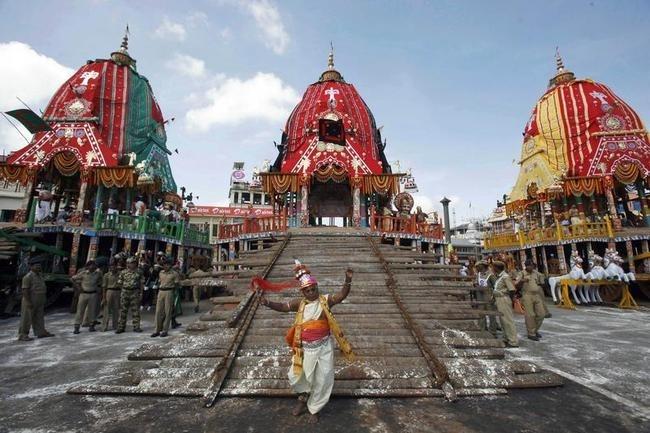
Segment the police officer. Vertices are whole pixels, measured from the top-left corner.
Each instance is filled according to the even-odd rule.
[[[511,296],[516,290],[511,278],[506,271],[504,262],[500,261],[494,261],[492,265],[496,279],[493,292],[496,307],[501,315],[500,320],[504,335],[504,340],[506,347],[518,347],[518,339],[514,319],[512,305]]]
[[[109,316],[112,320],[113,330],[117,329],[120,307],[120,288],[118,285],[119,272],[117,267],[117,263],[114,260],[109,266],[109,271],[104,274],[102,285],[102,299],[103,309],[102,330],[104,333],[108,328]]]
[[[521,301],[525,310],[525,321],[528,339],[538,341],[541,337],[539,330],[547,313],[544,303],[542,286],[544,283],[544,276],[536,269],[536,265],[532,260],[528,259],[525,263],[525,268],[519,275],[515,284],[517,286],[521,285],[522,296]]]
[[[80,286],[80,290],[76,312],[74,326],[73,334],[79,334],[81,324],[85,315],[89,324],[89,332],[95,332],[95,323],[97,300],[102,280],[102,271],[98,269],[95,261],[91,260],[86,263],[83,270],[77,273],[72,279],[75,284]]]
[[[478,306],[479,310],[490,311],[494,312],[495,308],[493,295],[493,291],[496,278],[490,270],[487,261],[481,260],[475,264],[476,276],[476,301],[482,303]],[[479,325],[482,330],[487,330],[496,337],[497,331],[496,317],[493,315],[486,315],[481,316],[479,319]]]
[[[127,268],[121,271],[118,277],[118,286],[121,290],[120,295],[120,315],[116,332],[117,334],[124,333],[129,310],[132,312],[133,324],[133,332],[142,332],[140,325],[140,306],[143,287],[144,279],[138,268],[138,264],[136,259],[132,257],[127,260]]]
[[[180,284],[180,276],[178,272],[171,267],[171,262],[166,259],[162,262],[163,268],[159,273],[159,289],[156,302],[156,310],[155,314],[156,328],[155,332],[150,337],[158,337],[156,336],[167,337],[174,310],[174,292]]]
[[[33,258],[30,262],[30,271],[22,278],[22,291],[21,314],[18,336],[18,341],[30,341],[34,339],[29,336],[30,328],[33,328],[36,337],[41,338],[51,337],[55,335],[50,333],[45,329],[44,322],[44,309],[46,301],[46,286],[41,274],[42,270],[39,259]]]

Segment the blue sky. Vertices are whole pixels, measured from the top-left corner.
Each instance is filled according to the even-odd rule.
[[[158,1],[58,1],[0,1],[0,111],[17,107],[16,95],[35,107],[44,108],[53,90],[87,59],[105,58],[118,47],[127,21],[131,30],[129,52],[137,59],[139,72],[148,77],[165,115],[177,119],[167,130],[169,147],[180,151],[171,158],[177,183],[200,195],[199,204],[218,204],[225,200],[232,161],[245,160],[248,169],[276,156],[273,140],[278,141],[288,114],[307,87],[325,68],[330,39],[334,43],[337,69],[355,85],[371,109],[387,140],[388,161],[399,160],[403,169],[411,167],[421,190],[416,200],[432,211],[444,194],[451,198],[458,223],[470,216],[488,215],[499,197],[508,192],[516,179],[523,126],[555,70],[554,53],[558,44],[567,67],[579,77],[588,77],[607,84],[636,110],[644,121],[650,120],[650,29],[650,2],[646,1],[434,1],[336,1],[209,0],[186,2]],[[21,146],[24,141],[0,118],[0,147],[7,152]]]

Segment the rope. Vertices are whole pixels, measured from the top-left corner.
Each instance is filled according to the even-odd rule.
[[[435,379],[435,384],[441,387],[447,399],[452,401],[456,399],[456,394],[449,380],[449,375],[446,367],[438,358],[426,342],[425,337],[421,329],[413,319],[403,303],[397,290],[394,275],[383,255],[372,239],[368,236],[366,238],[375,254],[380,261],[384,270],[388,277],[386,281],[387,286],[398,308],[412,335],[424,357],[427,364]]]
[[[212,375],[211,384],[204,395],[204,405],[207,409],[215,404],[217,398],[220,393],[223,383],[230,369],[255,313],[259,305],[260,292],[253,292],[249,299],[249,306],[245,314],[243,322],[239,328],[227,351],[225,356],[220,360]],[[285,239],[276,253],[265,269],[263,274],[263,278],[267,278],[272,268],[288,243],[290,239],[290,233],[287,232]]]

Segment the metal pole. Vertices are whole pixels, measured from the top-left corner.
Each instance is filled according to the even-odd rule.
[[[446,243],[450,243],[451,239],[450,221],[449,212],[449,203],[452,201],[445,197],[439,202],[443,205],[444,225],[445,235],[445,239]]]

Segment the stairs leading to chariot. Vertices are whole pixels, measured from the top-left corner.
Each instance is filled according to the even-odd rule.
[[[242,269],[232,271],[238,278],[225,281],[235,297],[213,298],[216,308],[203,316],[201,321],[189,326],[185,333],[162,344],[146,344],[129,355],[130,360],[149,363],[138,367],[108,383],[88,385],[69,390],[76,393],[181,395],[214,398],[218,396],[291,396],[287,376],[291,358],[283,336],[293,322],[294,313],[279,313],[257,304],[256,297],[247,289],[251,276],[268,271],[267,279],[279,281],[293,278],[294,257],[307,265],[318,281],[321,293],[335,293],[342,287],[345,269],[349,266],[355,271],[349,298],[332,309],[357,356],[356,362],[349,365],[337,351],[334,395],[368,397],[444,396],[448,397],[507,393],[508,388],[557,386],[562,383],[559,377],[528,362],[506,359],[503,343],[478,327],[479,312],[470,302],[471,280],[460,276],[453,267],[438,265],[432,255],[398,249],[368,237],[366,233],[351,229],[304,229],[291,232],[288,239],[278,240],[271,248],[243,253],[236,262]],[[285,301],[300,294],[296,290],[269,295],[269,299]],[[240,303],[235,309],[227,309],[228,301]]]

